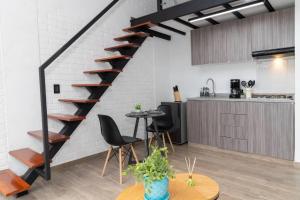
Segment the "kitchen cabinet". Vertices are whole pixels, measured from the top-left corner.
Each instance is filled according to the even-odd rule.
[[[294,160],[294,103],[266,102],[256,102],[246,101],[242,102],[221,100],[223,101],[205,100],[189,100],[187,104],[188,140],[189,142],[208,145],[218,147],[229,150],[259,154],[287,160]]]
[[[227,46],[226,37],[226,30],[224,26],[220,24],[220,25],[204,27],[191,32],[192,36],[191,46],[192,48],[192,61],[193,65],[201,64],[216,63],[222,63],[227,62],[227,51],[226,44]]]
[[[205,101],[204,101],[200,103],[197,101],[189,101],[187,105],[187,115],[188,137],[188,141],[194,143],[204,144],[205,145],[218,146],[218,112],[217,114],[218,107],[217,102]]]
[[[212,64],[219,63],[235,63],[253,61],[252,52],[254,51],[295,46],[294,8],[287,8],[289,9],[280,10],[275,12],[257,15],[243,19],[235,20],[212,26],[201,27],[201,28],[191,31],[192,65]]]
[[[294,158],[294,135],[290,133],[294,132],[294,105],[290,104],[283,104],[270,103],[264,104],[263,115],[263,133],[265,134],[266,148],[266,154],[271,155],[275,157],[291,160]]]
[[[226,44],[227,42],[226,48],[227,56],[224,60],[226,59],[226,62],[234,63],[242,61],[251,61],[253,60],[252,55],[252,51],[251,47],[252,43],[251,32],[251,25],[250,20],[246,19],[241,19],[243,20],[237,20],[231,21],[226,23],[226,29],[224,29],[226,33]]]
[[[281,48],[291,47],[295,46],[295,23],[294,8],[290,8],[284,10],[255,16],[250,19],[251,21],[252,46],[252,51],[256,51],[272,49]]]
[[[219,147],[225,149],[238,151],[243,152],[248,152],[248,120],[247,107],[245,103],[237,102],[232,102],[222,101],[218,103],[219,128],[218,132],[220,143]]]

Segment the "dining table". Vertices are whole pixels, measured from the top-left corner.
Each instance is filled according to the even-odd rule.
[[[157,139],[157,143],[159,147],[162,147],[163,145],[162,139],[159,136],[158,128],[157,123],[157,119],[160,117],[164,116],[165,114],[164,112],[157,110],[148,110],[150,111],[146,111],[132,112],[128,113],[124,116],[131,118],[135,118],[135,125],[133,135],[134,138],[137,138],[137,134],[139,125],[140,119],[144,119],[144,128],[145,128],[144,132],[144,136],[145,140],[144,141],[145,149],[145,153],[146,157],[148,157],[150,153],[149,149],[148,130],[147,132],[148,123],[148,119],[152,119],[152,123],[154,127],[155,132],[153,133],[156,137]],[[129,158],[128,164],[132,164],[135,162],[133,161],[132,160],[132,153],[130,153]]]

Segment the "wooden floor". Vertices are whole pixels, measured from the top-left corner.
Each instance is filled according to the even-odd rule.
[[[247,154],[234,153],[200,146],[190,145],[184,145],[182,146],[175,146],[177,153],[170,153],[169,157],[174,168],[179,172],[186,172],[185,165],[184,156],[197,157],[198,161],[195,171],[213,178],[220,184],[221,192],[219,199],[224,200],[300,200],[300,168],[294,167],[292,162],[283,161],[264,158]],[[26,200],[114,200],[120,192],[129,185],[134,183],[133,179],[129,177],[124,178],[124,185],[118,185],[118,164],[112,160],[108,166],[106,176],[101,178],[100,174],[104,160],[104,155],[93,157],[68,165],[53,168],[52,179],[49,183],[40,178],[34,184],[29,195],[20,198]]]

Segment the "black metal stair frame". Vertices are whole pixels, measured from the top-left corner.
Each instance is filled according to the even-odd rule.
[[[63,128],[59,133],[67,136],[71,136],[75,129],[80,125],[81,121],[69,122],[64,121],[63,123],[65,124]],[[37,169],[30,169],[26,172],[22,178],[28,183],[32,184],[39,175],[41,174],[38,172],[43,170],[45,166],[43,166]],[[90,93],[89,99],[99,99],[105,92],[108,88],[108,86],[103,87],[87,87]],[[74,103],[78,108],[77,112],[73,115],[82,116],[86,116],[96,103],[82,104]],[[101,83],[112,83],[119,74],[119,72],[111,72],[107,73],[100,73],[98,74],[102,79]],[[64,145],[65,141],[58,143],[50,144],[49,152],[49,156],[50,160],[53,159],[56,154],[61,148]],[[110,62],[113,69],[117,69],[122,70],[126,65],[130,61],[126,59],[127,60],[114,61]],[[122,54],[133,56],[139,48],[132,48],[122,52]],[[142,45],[146,38],[135,38],[130,41],[137,44]]]
[[[65,141],[60,142],[56,143],[50,144],[48,140],[48,122],[47,109],[45,81],[45,69],[55,60],[78,39],[82,35],[91,27],[112,7],[120,0],[114,0],[100,13],[88,24],[78,33],[60,49],[51,57],[39,68],[40,76],[40,90],[41,96],[42,118],[43,129],[44,165],[38,168],[28,169],[26,173],[22,177],[28,184],[32,185],[38,176],[42,176],[45,180],[50,180],[51,176],[50,169],[50,162],[61,148],[64,145]],[[102,80],[101,83],[112,83],[116,78],[129,61],[129,59],[117,59],[109,62],[113,69],[117,69],[119,71],[105,72],[101,72],[97,73]],[[78,108],[74,115],[79,116],[87,116],[90,110],[95,106],[96,102],[88,103],[78,103],[74,102],[73,104]],[[71,136],[75,129],[80,125],[81,121],[74,121],[70,122],[66,121],[60,121],[65,124],[62,130],[58,133],[67,136]],[[95,87],[91,87],[87,86],[87,88],[90,93],[89,99],[95,100],[99,100],[101,96],[105,93],[109,86]],[[132,57],[140,47],[133,48],[119,49],[120,54]],[[147,37],[134,37],[132,38],[128,38],[128,42],[132,43],[137,44],[141,46]],[[15,195],[19,197],[28,193],[27,191]],[[142,30],[136,30],[137,33]]]

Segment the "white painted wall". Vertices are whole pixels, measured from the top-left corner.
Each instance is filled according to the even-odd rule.
[[[300,62],[300,37],[299,39],[300,31],[300,2],[298,1],[294,1],[296,2],[296,6],[295,10],[296,18],[295,22],[296,24],[296,34],[295,32],[296,38],[296,64],[297,66],[295,71],[296,71],[295,75],[296,85],[296,117],[295,122],[296,120],[295,134],[296,132],[295,141],[295,148],[296,146],[295,155],[295,160],[296,162],[300,162],[300,125],[298,122],[300,118],[300,68],[299,70]]]
[[[7,140],[6,123],[5,100],[4,96],[5,94],[4,82],[3,80],[4,76],[4,72],[3,59],[2,60],[3,55],[3,51],[2,47],[3,45],[2,40],[1,19],[1,15],[0,17],[0,131],[0,170],[6,168],[7,166],[7,160],[8,156],[7,153]],[[0,8],[0,14],[1,12],[1,6]]]
[[[3,168],[7,165],[17,173],[22,174],[27,168],[11,157],[8,163],[3,158],[7,157],[7,150],[29,147],[41,153],[42,149],[41,142],[37,141],[26,134],[27,131],[41,129],[38,71],[38,66],[102,9],[111,1],[107,0],[100,1],[96,0],[85,1],[81,0],[51,0],[37,1],[0,0],[0,17],[1,21],[3,57],[0,70],[0,74],[5,73],[4,79],[0,79],[0,112],[4,104],[7,112],[5,120],[0,119],[0,157],[0,167]],[[156,55],[155,47],[162,44],[151,38],[147,40],[127,66],[124,71],[115,81],[97,105],[89,114],[86,119],[74,133],[72,137],[54,159],[54,165],[85,157],[106,150],[107,146],[100,135],[100,129],[97,114],[110,114],[116,121],[123,133],[131,135],[134,127],[134,120],[124,117],[125,113],[132,111],[134,103],[142,103],[145,109],[155,108],[155,65],[160,65],[159,61],[155,61]],[[88,92],[84,89],[75,89],[71,87],[72,83],[100,82],[99,77],[83,75],[83,71],[89,69],[96,69],[108,67],[108,65],[95,64],[93,60],[109,54],[104,52],[103,48],[115,44],[112,39],[117,36],[124,34],[120,29],[129,26],[130,16],[136,17],[153,12],[156,7],[155,1],[141,0],[123,0],[115,7],[69,50],[47,70],[47,83],[49,112],[72,114],[75,110],[75,106],[57,102],[57,98],[88,97]],[[53,83],[61,84],[61,94],[55,96],[52,92]],[[50,130],[55,131],[61,130],[62,124],[50,121]],[[5,94],[1,96],[1,88],[4,84]],[[6,122],[6,133],[4,131],[2,120]],[[4,143],[6,136],[8,148],[4,148]],[[2,103],[3,97],[6,104]]]

